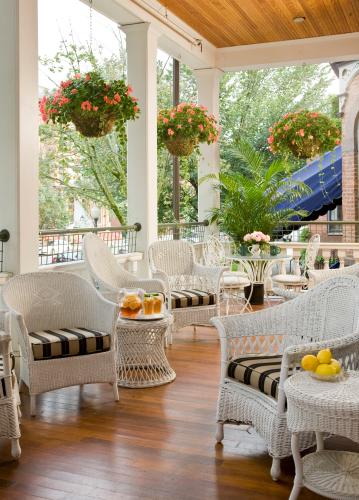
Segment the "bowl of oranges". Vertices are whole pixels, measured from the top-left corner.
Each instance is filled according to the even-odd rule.
[[[341,379],[343,375],[343,370],[340,362],[333,358],[330,349],[324,349],[319,351],[317,355],[309,354],[304,356],[301,361],[301,367],[306,371],[308,371],[311,376],[316,379],[328,381],[336,381]]]

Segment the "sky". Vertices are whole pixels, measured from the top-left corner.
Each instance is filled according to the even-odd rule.
[[[73,32],[76,43],[82,44],[86,44],[90,38],[90,10],[88,6],[79,0],[38,0],[39,6],[39,52],[40,56],[53,56],[58,50],[62,37],[69,38],[69,33]],[[93,19],[93,48],[100,44],[103,48],[104,54],[109,55],[115,53],[118,45],[115,34],[118,30],[116,24],[93,9],[92,17]],[[39,64],[39,86],[51,89],[54,87],[54,83],[50,81],[44,69]],[[333,83],[327,91],[331,94],[339,94],[339,83],[337,78],[333,78]],[[51,76],[58,84],[66,77],[65,73]],[[168,56],[160,50],[158,55],[161,60],[165,61]]]

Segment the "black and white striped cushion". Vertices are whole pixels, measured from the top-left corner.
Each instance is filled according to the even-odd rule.
[[[216,294],[200,290],[195,289],[186,290],[174,291],[171,292],[171,305],[172,309],[191,307],[200,306],[215,305],[217,301],[217,297]]]
[[[41,360],[53,358],[58,358],[91,354],[98,352],[103,352],[110,349],[110,335],[105,333],[83,328],[63,328],[65,329],[48,330],[33,332],[29,333],[31,346],[35,360]]]
[[[254,388],[278,400],[278,395],[280,372],[282,359],[282,355],[272,355],[268,356],[264,355],[245,355],[232,361],[228,367],[228,376]],[[293,371],[289,370],[289,375],[291,375]]]

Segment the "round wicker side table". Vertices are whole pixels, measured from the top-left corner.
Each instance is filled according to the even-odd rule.
[[[292,434],[291,443],[296,472],[293,488],[289,500],[296,500],[303,485],[314,492],[329,498],[359,500],[359,453],[343,451],[325,450],[322,433],[336,434],[350,439],[359,443],[359,372],[350,371],[346,373],[343,380],[334,382],[323,381],[314,379],[307,373],[302,372],[294,375],[285,381],[284,388],[287,398],[287,425]],[[317,440],[317,451],[301,458],[298,443],[298,433],[305,431],[315,431]]]
[[[117,323],[118,385],[133,388],[140,388],[151,387],[165,384],[171,382],[176,378],[176,374],[170,365],[167,359],[164,348],[164,340],[167,329],[173,323],[173,317],[168,314],[161,320],[148,320],[144,321],[119,319]]]

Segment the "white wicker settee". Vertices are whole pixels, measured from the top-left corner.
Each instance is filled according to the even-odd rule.
[[[220,314],[220,282],[224,267],[209,267],[195,263],[193,246],[183,240],[171,240],[169,241],[158,241],[151,244],[149,248],[149,258],[151,271],[154,278],[162,281],[164,285],[168,309],[173,314],[174,320],[173,329],[178,329],[188,325],[209,324],[209,319]]]
[[[355,370],[359,368],[359,336],[357,332],[359,312],[359,279],[354,277],[338,277],[327,281],[288,302],[254,313],[211,319],[219,333],[221,344],[221,379],[217,413],[218,428],[216,438],[219,443],[223,438],[223,423],[242,423],[251,424],[266,441],[269,453],[273,458],[271,473],[274,480],[278,479],[280,474],[280,459],[291,455],[290,436],[286,423],[286,402],[283,386],[285,380],[299,366],[302,356],[308,353],[313,353],[323,348],[331,348],[335,357],[343,362],[345,367]],[[304,450],[314,443],[312,433],[301,433],[300,449]]]
[[[20,414],[19,407],[20,400],[19,400],[17,380],[12,366],[11,349],[10,322],[10,314],[4,311],[0,311],[0,438],[11,439],[11,453],[14,458],[19,458],[21,453],[19,441],[20,435],[19,418]]]
[[[117,305],[104,299],[87,280],[67,272],[39,272],[15,276],[3,288],[3,301],[17,321],[19,332],[19,342],[22,356],[20,372],[21,381],[28,386],[30,395],[31,415],[36,415],[36,395],[45,392],[69,386],[93,383],[109,383],[113,386],[114,398],[118,400],[116,361],[116,322],[119,310]]]

